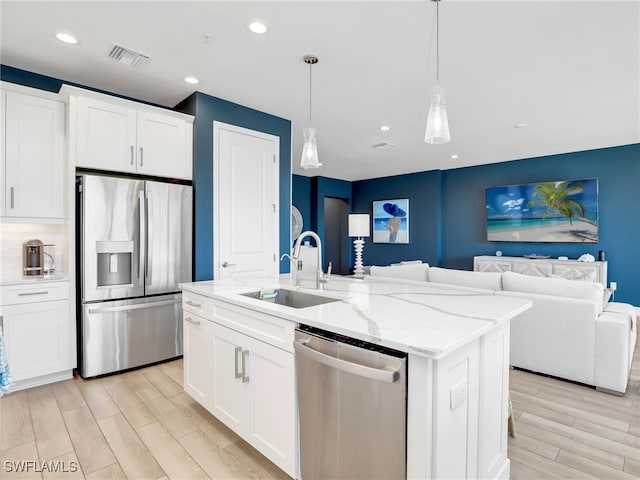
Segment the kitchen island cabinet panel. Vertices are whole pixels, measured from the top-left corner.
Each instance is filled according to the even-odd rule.
[[[211,394],[213,355],[213,337],[209,321],[185,309],[183,316],[184,368],[184,390],[206,408]]]
[[[297,432],[295,400],[295,370],[293,353],[279,347],[285,338],[292,338],[294,325],[287,321],[256,312],[246,311],[228,303],[215,301],[190,292],[185,292],[183,298],[185,325],[184,344],[184,389],[216,417],[293,478],[297,475]],[[243,331],[237,331],[229,326],[244,326]],[[202,313],[203,317],[197,316],[194,312]]]
[[[245,368],[239,368],[248,378],[249,411],[235,414],[240,419],[237,433],[293,477],[300,471],[282,466],[278,459],[288,457],[287,444],[279,445],[280,437],[273,435],[277,421],[282,427],[282,438],[298,440],[296,431],[297,403],[293,379],[288,384],[289,370],[294,371],[294,355],[288,352],[288,330],[300,324],[314,327],[346,337],[399,350],[408,354],[406,478],[482,478],[505,479],[509,478],[510,464],[507,454],[509,320],[532,307],[527,299],[506,299],[490,295],[457,292],[434,285],[369,278],[358,280],[332,276],[322,295],[330,296],[336,301],[305,308],[293,308],[286,305],[251,298],[251,292],[265,287],[265,278],[243,278],[242,282],[224,281],[195,282],[181,285],[185,294],[204,297],[213,303],[213,322],[217,329],[233,330],[239,336],[229,337],[224,370],[233,379],[235,358],[245,359]],[[307,288],[291,286],[289,277],[268,282],[270,287],[305,292]],[[263,318],[283,327],[283,335],[261,323]],[[293,459],[299,454],[298,443],[292,446]],[[236,404],[246,408],[246,399],[238,399]],[[249,421],[250,430],[241,424],[243,420]],[[399,316],[388,312],[403,312]],[[354,399],[356,409],[359,399]]]
[[[210,410],[215,416],[238,434],[242,434],[248,421],[247,411],[251,376],[250,372],[246,371],[249,367],[248,362],[248,355],[243,347],[246,343],[244,335],[216,324],[212,323],[214,334],[213,351],[214,349],[213,385],[211,397]]]

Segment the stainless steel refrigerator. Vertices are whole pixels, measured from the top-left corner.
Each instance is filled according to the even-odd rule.
[[[78,324],[79,370],[82,377],[92,377],[153,363],[182,355],[182,320],[181,299],[178,284],[192,280],[192,186],[179,184],[87,174],[78,177],[77,203],[79,224],[78,260],[79,274],[79,320]]]

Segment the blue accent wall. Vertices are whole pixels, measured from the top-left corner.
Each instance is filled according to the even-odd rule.
[[[274,135],[280,137],[280,194],[279,198],[280,208],[280,254],[290,252],[290,242],[291,162],[291,121],[205,94],[197,91],[180,104],[177,108],[182,111],[194,115],[194,174],[193,178],[195,210],[194,214],[195,222],[195,281],[213,279],[213,121],[218,121]],[[281,262],[281,272],[288,272],[288,262]]]
[[[608,264],[608,280],[619,283],[614,300],[640,306],[640,144],[631,145],[533,158],[443,171],[431,171],[352,182],[352,213],[372,213],[372,201],[408,197],[410,209],[410,244],[373,244],[370,238],[366,240],[364,251],[364,264],[385,265],[403,260],[420,259],[432,265],[469,270],[473,269],[473,257],[479,255],[494,255],[498,249],[506,256],[520,256],[532,253],[545,254],[554,257],[564,255],[574,259],[587,252],[597,258],[599,249],[605,251]],[[599,240],[597,244],[493,242],[486,241],[485,188],[492,186],[574,179],[597,178],[599,186]],[[308,185],[295,183],[294,198],[309,198],[312,218],[315,209],[319,209],[317,189],[312,178]],[[296,191],[298,188],[307,188],[306,192]],[[316,225],[319,232],[323,225]],[[315,219],[324,218],[316,214]]]
[[[58,93],[63,84],[81,88],[92,91],[112,96],[162,108],[168,108],[165,106],[156,104],[99,89],[89,86],[78,84],[74,82],[55,78],[19,69],[6,65],[0,65],[0,80],[25,86],[42,90]]]
[[[298,175],[292,175],[292,205],[298,208],[303,218],[303,230],[307,230],[310,229],[311,213],[310,196],[311,186],[311,179],[312,178]]]
[[[55,78],[37,74],[5,65],[0,65],[0,80],[51,92],[58,93],[63,83],[69,83]]]
[[[401,261],[419,259],[432,265],[439,265],[440,251],[439,223],[441,206],[440,196],[442,177],[442,171],[429,171],[418,173],[358,181],[353,183],[353,213],[372,213],[372,201],[407,198],[409,202],[409,244],[373,243],[372,237],[365,239],[363,261],[364,265],[384,265]]]
[[[473,268],[473,256],[487,254],[493,256],[498,249],[506,256],[520,256],[525,254],[536,253],[557,257],[563,255],[574,259],[587,252],[597,258],[599,249],[605,251],[608,264],[608,280],[618,282],[615,300],[640,306],[640,144],[548,156],[445,171],[443,185],[442,240],[443,249],[442,266],[469,270]],[[486,241],[485,188],[491,186],[562,180],[575,180],[585,178],[597,178],[599,190],[598,202],[599,214],[599,242],[595,244],[490,242]]]

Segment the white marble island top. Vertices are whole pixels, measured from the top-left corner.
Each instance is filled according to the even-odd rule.
[[[424,282],[408,282],[374,278],[356,279],[348,277],[332,276],[322,291],[314,290],[313,284],[303,283],[304,288],[291,286],[288,274],[276,279],[245,279],[233,282],[213,281],[186,283],[181,285],[182,289],[198,294],[299,323],[319,328],[410,353],[437,359],[487,332],[500,323],[507,321],[531,307],[530,300],[445,288]],[[241,295],[262,288],[283,288],[340,299],[339,301],[297,309]]]

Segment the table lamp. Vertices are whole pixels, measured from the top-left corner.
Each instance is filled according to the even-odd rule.
[[[362,257],[364,242],[363,237],[370,237],[370,218],[369,214],[349,214],[348,219],[348,233],[350,237],[357,237],[353,240],[355,252],[355,261],[354,276],[360,278],[364,278],[364,271]]]

